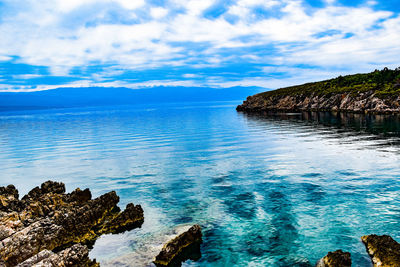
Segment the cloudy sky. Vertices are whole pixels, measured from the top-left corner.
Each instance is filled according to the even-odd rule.
[[[400,6],[397,0],[206,0],[0,0],[0,91],[40,90],[57,87],[118,86],[137,88],[162,85],[169,86],[195,86],[210,87],[257,86],[267,88],[275,88],[310,81],[319,80],[356,72],[367,72],[385,67],[394,68],[400,66]]]

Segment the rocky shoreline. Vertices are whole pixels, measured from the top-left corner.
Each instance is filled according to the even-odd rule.
[[[71,266],[90,267],[101,266],[96,261],[89,259],[89,250],[99,236],[110,233],[115,234],[141,227],[144,221],[144,213],[142,207],[131,203],[126,206],[125,210],[121,211],[118,206],[119,198],[114,190],[97,198],[93,199],[89,189],[82,190],[78,188],[70,193],[65,193],[65,185],[58,182],[48,181],[33,189],[20,200],[18,190],[12,185],[0,188],[0,266],[17,266],[21,267],[36,266]],[[195,225],[166,244],[154,261],[157,266],[165,266],[192,258],[188,250],[196,247],[194,254],[198,256],[200,248],[199,244],[202,242],[201,226]]]
[[[384,98],[377,97],[375,91],[371,90],[371,91],[362,92],[357,94],[351,93],[339,93],[326,95],[322,95],[315,93],[310,95],[306,94],[287,95],[283,94],[275,94],[267,92],[249,96],[242,104],[237,106],[237,111],[252,112],[274,111],[279,112],[291,112],[314,111],[328,111],[339,112],[358,113],[381,114],[400,114],[400,95],[397,95]]]
[[[112,191],[92,200],[90,189],[80,190],[79,188],[70,193],[65,193],[65,184],[56,182],[48,181],[33,189],[21,199],[16,188],[12,185],[0,188],[0,266],[17,266],[22,267],[35,266],[39,267],[66,266],[98,267],[100,264],[89,258],[89,250],[97,238],[103,234],[125,232],[141,226],[144,221],[144,212],[140,205],[128,204],[122,212],[118,207],[119,197]],[[198,224],[193,226],[166,242],[158,255],[152,261],[157,267],[164,266],[181,266],[181,263],[189,259],[196,261],[201,257],[202,229]],[[368,235],[361,238],[371,259],[374,266],[386,267],[400,266],[400,244],[389,236]],[[334,252],[330,252],[317,263],[316,267],[351,267],[351,253],[338,250]]]
[[[65,184],[49,181],[33,189],[19,201],[18,192],[13,185],[0,188],[0,266],[31,266],[35,265],[42,266],[98,266],[96,262],[88,259],[88,248],[101,234],[122,232],[141,226],[144,220],[143,211],[140,205],[128,204],[125,210],[121,212],[117,205],[119,198],[114,191],[108,193],[92,200],[91,192],[87,189],[83,190],[77,189],[71,193],[65,194]]]

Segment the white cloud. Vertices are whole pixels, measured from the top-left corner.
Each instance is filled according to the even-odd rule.
[[[183,74],[182,77],[187,78],[196,78],[200,76],[196,74],[191,74],[187,73],[189,74]]]
[[[3,55],[0,55],[0,61],[8,61],[12,59],[12,57]]]
[[[283,1],[271,0],[238,0],[235,4],[230,7],[228,12],[231,14],[236,15],[244,19],[248,16],[251,11],[250,9],[256,6],[260,6],[266,8],[270,8],[278,5]]]
[[[121,87],[133,89],[139,89],[152,87],[167,86],[171,86],[176,87],[180,86],[185,87],[203,87],[205,85],[192,80],[187,80],[183,81],[179,80],[151,80],[143,82],[125,82],[121,81],[103,82],[95,82],[91,80],[81,80],[79,81],[71,82],[56,86],[54,85],[45,84],[33,87],[34,86],[15,86],[3,83],[4,84],[0,84],[0,92],[29,92],[49,90],[57,88],[77,88],[100,87]]]
[[[198,16],[215,2],[215,0],[186,0],[182,1],[178,1],[181,5],[185,7],[189,16]]]
[[[114,0],[117,2],[123,6],[123,7],[128,9],[131,10],[136,9],[143,6],[145,3],[145,1],[143,0]]]
[[[370,1],[369,2],[368,0],[367,5],[372,6],[378,5],[378,2],[373,0]]]
[[[70,11],[79,7],[86,4],[94,3],[97,0],[57,0],[56,2],[58,6],[60,11],[65,12],[70,12]]]
[[[42,75],[34,74],[22,74],[20,75],[12,75],[13,79],[21,79],[25,80],[26,79],[31,79],[38,78],[42,77]]]
[[[151,16],[157,19],[165,17],[168,13],[168,10],[164,8],[159,7],[155,7],[150,9]]]

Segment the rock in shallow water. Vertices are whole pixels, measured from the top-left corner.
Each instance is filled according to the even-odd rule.
[[[362,242],[365,244],[367,251],[371,258],[374,266],[385,267],[396,267],[400,266],[400,244],[394,240],[394,239],[387,235],[380,236],[376,235],[366,235],[361,238]]]
[[[154,263],[158,266],[179,266],[181,262],[182,262],[188,259],[196,260],[201,257],[200,250],[200,244],[202,241],[202,236],[201,227],[198,225],[193,225],[190,229],[183,233],[166,243],[160,253],[155,257]]]
[[[94,266],[98,264],[88,259],[88,249],[85,245],[91,245],[101,234],[122,232],[140,226],[144,221],[143,211],[140,205],[128,204],[126,209],[122,213],[117,206],[119,198],[114,191],[110,192],[92,200],[90,191],[77,189],[66,195],[64,183],[48,181],[33,189],[19,201],[18,192],[13,186],[0,187],[0,266],[14,266],[20,264],[24,266],[31,266],[35,264],[42,266]]]
[[[319,260],[316,266],[317,267],[351,267],[351,256],[349,252],[343,252],[342,250],[338,250],[334,252],[329,252],[326,256]]]

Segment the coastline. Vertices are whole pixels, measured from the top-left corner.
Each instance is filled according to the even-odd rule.
[[[320,95],[316,94],[308,95],[269,95],[265,93],[258,94],[248,97],[242,104],[237,106],[236,111],[253,112],[273,111],[276,112],[292,112],[315,111],[324,111],[350,113],[383,115],[384,114],[400,114],[400,96],[395,96],[384,98],[377,97],[374,91],[369,91],[355,95],[350,93],[341,93],[329,95]]]

